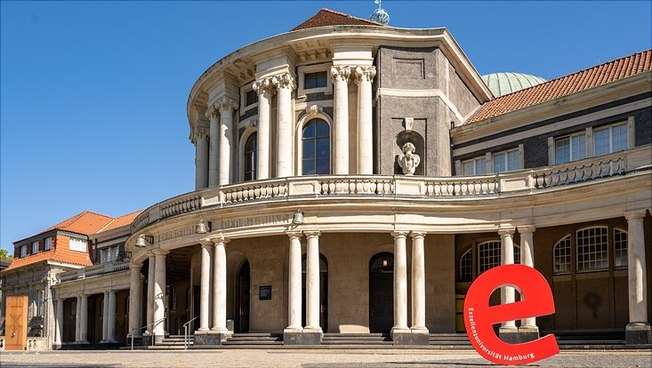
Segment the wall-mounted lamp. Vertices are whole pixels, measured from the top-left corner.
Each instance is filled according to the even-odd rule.
[[[135,243],[135,246],[140,247],[145,247],[149,244],[153,244],[154,240],[154,237],[149,235],[141,234],[137,239]]]
[[[211,222],[208,222],[204,220],[201,220],[195,227],[195,233],[198,234],[205,234],[211,231]]]
[[[293,226],[294,225],[299,225],[303,224],[304,220],[304,215],[300,208],[294,213],[292,221]]]

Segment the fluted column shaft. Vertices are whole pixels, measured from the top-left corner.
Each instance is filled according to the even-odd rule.
[[[58,297],[57,301],[56,318],[55,339],[55,343],[61,345],[62,343],[63,322],[64,310],[63,312],[64,306],[64,299]]]
[[[628,222],[628,262],[629,318],[630,324],[636,324],[645,325],[649,324],[648,314],[647,287],[647,270],[645,252],[645,240],[644,223],[645,211],[637,211],[624,214]]]
[[[412,267],[411,271],[412,283],[411,281],[412,321],[411,330],[415,332],[428,333],[425,322],[425,266],[424,243],[425,233],[416,233],[411,233],[412,241]]]
[[[515,231],[514,229],[502,229],[498,231],[501,238],[501,265],[505,265],[514,264],[514,254],[513,235]],[[501,287],[501,304],[513,303],[515,300],[515,291],[513,287]],[[502,323],[501,328],[516,329],[515,321],[507,321]]]
[[[154,313],[154,290],[155,268],[155,255],[152,253],[150,253],[148,259],[148,268],[147,291],[147,326],[146,330],[152,334],[153,329]]]
[[[350,73],[350,67],[346,66],[333,66],[330,71],[334,86],[334,155],[333,170],[335,175],[349,175],[349,120],[348,97],[348,84]]]
[[[266,78],[255,82],[252,87],[258,95],[258,121],[257,144],[257,156],[256,179],[261,180],[270,178],[270,167],[269,169],[270,160],[269,156],[270,152],[270,110],[271,98],[273,91],[273,86],[270,78]]]
[[[226,262],[226,252],[225,250],[226,242],[223,238],[214,239],[215,247],[214,251],[213,284],[213,325],[212,330],[221,333],[227,333],[228,331],[226,327],[226,308],[227,286],[226,279],[227,275]]]
[[[108,317],[108,333],[107,337],[108,341],[112,343],[117,342],[115,335],[116,323],[116,290],[109,290]]]
[[[394,326],[391,332],[409,330],[407,322],[407,276],[406,241],[406,232],[402,232],[398,231],[393,233],[394,241],[394,278],[393,282],[394,292]]]
[[[165,332],[165,304],[164,302],[166,286],[166,259],[167,251],[160,250],[155,252],[156,258],[154,290],[154,323],[153,334],[159,336],[163,336]]]
[[[520,236],[520,264],[534,268],[534,252],[533,233],[535,230],[535,226],[519,226],[518,229]],[[536,329],[536,317],[529,317],[521,320],[521,328],[525,328]]]
[[[220,126],[218,116],[218,109],[214,106],[209,106],[206,114],[210,121],[209,132],[209,149],[208,172],[208,186],[217,186],[219,183],[219,146]]]
[[[304,330],[308,330],[318,332],[322,331],[320,324],[320,272],[319,249],[319,232],[306,232],[307,239],[306,270],[306,325]]]
[[[232,183],[232,172],[231,163],[233,160],[231,153],[231,139],[233,132],[233,113],[237,105],[235,101],[227,97],[223,97],[218,102],[220,117],[219,151],[219,185],[226,185]]]
[[[285,331],[292,331],[296,332],[302,330],[302,317],[301,313],[302,311],[301,272],[301,245],[300,238],[301,234],[298,232],[287,233],[290,239],[289,250],[289,254],[288,301],[288,326]]]
[[[276,136],[276,177],[287,177],[292,175],[292,148],[293,144],[292,135],[292,108],[291,104],[292,98],[292,92],[295,87],[295,81],[291,74],[285,72],[284,74],[274,77],[273,81],[277,89],[277,124],[278,128]]]
[[[196,127],[194,139],[196,148],[196,153],[195,162],[196,168],[195,189],[197,190],[205,188],[208,186],[208,176],[209,154],[208,132],[206,128]]]
[[[130,264],[130,288],[129,299],[129,329],[128,334],[135,334],[136,336],[140,336],[140,329],[139,331],[140,324],[139,317],[141,314],[141,299],[142,295],[141,284],[141,275],[140,271],[143,264]]]
[[[358,148],[357,152],[358,166],[358,170],[359,174],[373,174],[373,130],[372,107],[372,81],[376,73],[375,66],[370,66],[366,67],[358,66],[355,70],[356,81],[358,85]]]

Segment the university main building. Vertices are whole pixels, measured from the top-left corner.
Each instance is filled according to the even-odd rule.
[[[196,147],[196,190],[159,202],[141,212],[116,219],[86,212],[38,234],[16,242],[14,262],[2,273],[4,344],[13,346],[16,331],[28,341],[28,348],[53,348],[131,342],[166,345],[188,330],[195,345],[272,344],[298,345],[387,343],[401,345],[454,344],[459,342],[461,302],[472,281],[486,270],[501,264],[520,263],[535,268],[546,277],[554,296],[556,314],[506,322],[495,329],[507,341],[523,341],[552,332],[560,337],[610,344],[651,345],[652,221],[652,55],[651,49],[549,81],[517,72],[480,76],[447,29],[405,29],[388,26],[386,13],[378,10],[371,21],[324,9],[291,31],[250,44],[220,59],[202,74],[191,89],[187,104],[191,143]],[[492,304],[515,302],[521,297],[515,289],[505,288],[493,294]],[[4,311],[27,311],[27,324],[15,329]]]

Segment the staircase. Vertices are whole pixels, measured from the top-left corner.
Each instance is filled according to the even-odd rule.
[[[429,346],[436,349],[449,350],[461,350],[472,349],[472,346],[470,342],[466,333],[430,333]]]
[[[620,330],[571,330],[567,331],[553,331],[560,349],[577,349],[603,347],[617,348],[618,347],[626,347],[625,336],[625,332]],[[541,332],[540,336],[544,336],[551,332]]]
[[[351,346],[360,347],[383,346],[391,346],[392,342],[388,334],[378,333],[324,333],[322,339],[321,346]]]
[[[146,349],[151,350],[184,350],[184,335],[170,335],[165,337],[162,341],[154,345],[145,347]],[[188,347],[192,347],[193,343],[193,336],[189,336]]]
[[[265,333],[234,333],[232,336],[228,337],[226,341],[221,345],[225,347],[262,347],[262,348],[278,346],[282,346],[283,334]]]

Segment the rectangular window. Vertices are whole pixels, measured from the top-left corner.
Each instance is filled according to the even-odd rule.
[[[27,247],[27,245],[21,245],[19,248],[19,257],[22,258],[26,257]]]
[[[258,102],[258,97],[257,93],[253,90],[249,90],[251,91],[247,91],[245,97],[246,102],[246,106],[249,106],[254,104]]]
[[[478,158],[465,161],[461,162],[462,168],[462,175],[465,176],[482,175],[486,174],[486,161],[485,157],[481,157],[483,158]]]
[[[502,172],[520,170],[520,154],[518,149],[513,150],[505,151],[497,153],[493,155],[494,173],[498,173]]]
[[[108,261],[108,249],[106,248],[102,249],[101,248],[100,255],[100,263],[104,263]]]
[[[39,246],[39,242],[37,241],[33,241],[31,244],[31,254],[33,255],[38,253]]]
[[[69,249],[72,251],[82,252],[86,252],[87,250],[87,241],[82,239],[74,238],[70,238],[69,245]]]
[[[593,130],[594,146],[594,151],[596,156],[621,151],[628,148],[628,126],[627,122],[621,123]]]
[[[44,251],[47,251],[52,249],[53,237],[49,237],[44,239]]]
[[[577,271],[604,270],[608,268],[607,235],[607,227],[594,227],[577,231]]]
[[[326,87],[327,85],[327,71],[320,71],[322,72],[308,73],[304,74],[304,89],[310,89]]]
[[[560,164],[572,161],[583,159],[586,157],[586,137],[585,133],[581,133],[561,138],[555,140],[555,163]]]

